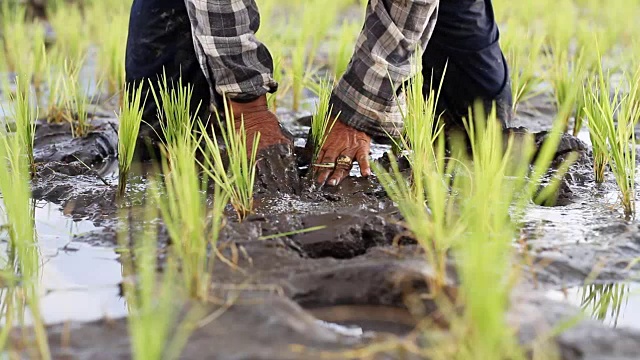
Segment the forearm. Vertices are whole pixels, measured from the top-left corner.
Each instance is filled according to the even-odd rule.
[[[241,100],[254,98],[276,90],[277,84],[273,78],[273,61],[268,49],[254,37],[260,25],[260,17],[254,0],[185,0],[191,24],[195,49],[202,68],[212,88],[218,95],[225,95],[233,99]]]
[[[404,106],[404,96],[397,91],[400,85],[412,76],[411,59],[419,48],[424,49],[434,28],[439,0],[370,0],[364,27],[358,39],[355,52],[347,71],[339,81],[332,95],[333,112],[340,115],[340,120],[348,125],[366,133],[375,138],[383,138],[388,135],[398,135],[402,127],[402,121],[400,108]]]

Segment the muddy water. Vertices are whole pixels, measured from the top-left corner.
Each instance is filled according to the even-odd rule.
[[[127,308],[123,299],[119,294],[119,284],[122,280],[121,267],[118,257],[113,248],[92,246],[74,241],[75,236],[98,230],[90,220],[75,221],[63,214],[58,205],[42,201],[38,201],[35,210],[36,227],[41,265],[41,275],[40,280],[42,314],[46,323],[51,324],[72,321],[93,321],[105,318],[117,318],[126,316]]]

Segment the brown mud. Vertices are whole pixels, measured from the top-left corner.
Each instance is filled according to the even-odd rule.
[[[406,336],[420,317],[430,315],[437,319],[436,305],[421,299],[416,311],[416,299],[429,291],[428,280],[433,272],[422,253],[406,232],[399,214],[375,178],[363,179],[352,175],[336,188],[317,187],[310,179],[291,148],[282,145],[261,154],[256,190],[255,214],[240,225],[229,210],[229,222],[221,234],[220,251],[233,265],[216,261],[213,292],[218,302],[206,309],[206,314],[222,314],[204,323],[192,334],[182,359],[315,359],[329,354],[341,359],[340,351],[360,348],[380,339]],[[578,307],[547,295],[551,292],[583,285],[588,278],[603,284],[634,279],[639,273],[640,267],[629,265],[640,256],[640,224],[624,220],[613,205],[600,201],[616,190],[611,180],[601,188],[594,185],[588,149],[574,138],[566,138],[558,154],[558,164],[569,151],[579,150],[582,155],[563,180],[557,208],[531,206],[518,247],[526,266],[514,293],[508,320],[518,327],[521,340],[527,345],[568,321],[577,323],[554,338],[563,359],[635,359],[640,351],[640,329],[614,329],[583,316]],[[33,183],[34,197],[56,203],[68,217],[92,220],[99,228],[74,237],[76,243],[115,247],[118,207],[115,194],[117,182],[113,167],[117,149],[117,122],[112,119],[97,119],[87,138],[71,139],[68,126],[39,123],[36,138],[37,175]],[[48,334],[55,358],[84,359],[129,359],[130,351],[125,318],[93,322],[50,325]],[[545,99],[536,98],[520,110],[516,125],[540,132],[550,127],[553,110],[545,106]],[[125,205],[134,209],[144,203],[145,171],[132,177]],[[448,295],[455,296],[457,279],[452,267],[447,280]],[[286,236],[278,234],[324,225],[322,230]],[[289,122],[295,135],[306,134],[304,124]],[[388,352],[378,358],[408,358],[405,353]],[[160,232],[160,248],[165,248],[169,241],[164,230]]]

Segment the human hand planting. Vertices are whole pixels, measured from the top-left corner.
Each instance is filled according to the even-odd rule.
[[[249,155],[253,147],[255,137],[259,132],[260,136],[258,146],[258,152],[264,149],[277,144],[292,144],[292,141],[285,135],[275,114],[268,109],[266,96],[262,96],[253,101],[246,103],[241,103],[231,102],[235,122],[234,125],[236,132],[240,130],[241,124],[243,124],[247,142],[247,151]]]
[[[336,121],[328,135],[318,156],[317,162],[315,165],[317,169],[317,183],[321,185],[325,183],[330,186],[335,186],[348,176],[353,165],[353,160],[357,161],[360,167],[360,172],[363,177],[368,177],[371,173],[369,162],[369,157],[371,138],[367,134],[340,122]]]

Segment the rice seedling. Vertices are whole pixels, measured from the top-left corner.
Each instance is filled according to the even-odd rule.
[[[75,62],[65,61],[64,68],[64,75],[61,79],[61,88],[64,93],[63,95],[64,111],[63,118],[71,124],[72,136],[79,137],[85,136],[90,128],[88,108],[89,100],[86,90],[81,84],[80,75],[80,68],[78,64],[84,61]]]
[[[35,139],[36,121],[38,114],[37,107],[31,104],[28,91],[29,85],[27,80],[16,78],[16,84],[17,90],[12,100],[12,108],[11,113],[16,125],[16,135],[22,145],[30,167],[31,173],[35,173],[35,162],[33,152],[34,143]]]
[[[456,178],[451,176],[452,167],[445,163],[443,133],[443,126],[436,112],[437,94],[433,91],[425,101],[422,91],[424,79],[420,70],[419,62],[415,61],[415,76],[405,88],[407,99],[407,111],[403,114],[404,124],[404,136],[398,141],[402,143],[397,146],[408,150],[407,156],[412,168],[410,181],[406,180],[395,162],[391,162],[391,172],[374,165],[374,170],[390,198],[396,203],[408,227],[424,250],[427,262],[435,267],[436,273],[430,288],[435,297],[445,283],[446,277],[447,253],[462,230],[455,213],[453,198],[449,196],[449,189]]]
[[[477,106],[466,124],[471,150],[471,159],[463,160],[470,172],[467,176],[456,174],[460,179],[452,191],[458,199],[459,216],[465,230],[461,235],[461,239],[454,244],[453,253],[461,283],[459,303],[462,307],[462,314],[452,322],[451,330],[457,343],[454,358],[521,359],[525,357],[513,330],[507,326],[506,316],[514,271],[511,263],[516,229],[510,218],[510,212],[517,198],[525,187],[528,164],[534,152],[531,139],[522,145],[525,154],[522,159],[514,159],[514,140],[503,147],[502,127],[496,118],[495,110],[485,117]],[[461,147],[456,153],[461,155],[466,153],[466,147]]]
[[[157,225],[151,221],[155,215],[150,205],[145,211],[147,220],[142,231],[133,234],[134,243],[130,245],[127,236],[128,229],[119,228],[118,241],[123,248],[127,249],[132,246],[132,251],[124,251],[121,258],[124,274],[136,274],[136,282],[128,281],[123,282],[123,290],[129,309],[128,324],[131,341],[132,358],[142,360],[177,359],[187,339],[192,328],[188,326],[180,326],[180,316],[184,299],[184,290],[179,281],[178,264],[172,256],[168,257],[161,276],[156,273],[158,267],[157,252]],[[179,331],[175,330],[179,325]]]
[[[208,134],[207,125],[200,123],[203,144],[201,148],[204,158],[202,165],[204,171],[229,197],[230,202],[236,212],[239,221],[243,221],[253,210],[253,196],[256,170],[257,153],[260,136],[259,132],[254,139],[252,148],[248,149],[243,120],[238,130],[235,129],[235,119],[230,105],[225,99],[224,108],[224,119],[218,112],[216,115],[228,161],[226,168],[219,142],[214,131],[214,136],[205,136]]]
[[[40,263],[34,226],[34,215],[32,210],[29,165],[22,139],[5,133],[0,133],[0,190],[3,198],[4,212],[9,241],[9,257],[15,268],[17,279],[19,299],[24,302],[31,315],[37,350],[40,356],[45,359],[51,358],[45,328],[40,311],[38,282],[40,278]],[[24,312],[17,315],[23,325]]]
[[[588,118],[594,156],[594,170],[596,174],[596,181],[604,182],[605,163],[609,162],[620,191],[620,199],[626,217],[633,217],[635,213],[635,182],[636,168],[635,135],[634,127],[640,118],[640,102],[638,98],[640,83],[639,71],[629,81],[629,92],[623,95],[620,85],[614,91],[614,96],[610,100],[611,88],[609,81],[609,76],[605,74],[600,63],[598,79],[586,93],[586,104],[585,111]]]
[[[294,47],[290,55],[290,64],[289,77],[291,82],[292,100],[292,111],[298,111],[300,107],[300,103],[302,98],[302,94],[305,86],[305,82],[308,81],[310,72],[307,71],[309,68],[307,64],[306,50],[306,46],[301,44]]]
[[[98,78],[106,79],[107,92],[111,95],[119,94],[122,95],[125,81],[125,48],[127,36],[128,22],[128,17],[126,13],[114,13],[109,18],[108,22],[111,26],[98,26],[103,31],[100,37],[101,45],[98,51]],[[125,99],[121,96],[120,101]]]
[[[634,217],[636,208],[635,204],[636,190],[635,184],[636,172],[635,126],[640,118],[640,103],[636,97],[640,86],[640,77],[635,76],[631,85],[630,92],[621,99],[618,108],[617,125],[615,128],[613,123],[606,123],[609,128],[608,133],[608,141],[610,146],[611,164],[611,169],[614,175],[620,191],[621,201],[625,216],[630,217]],[[601,119],[608,119],[608,117],[604,117]]]
[[[319,98],[313,118],[312,116],[310,139],[313,151],[312,164],[317,162],[319,154],[325,142],[327,137],[334,125],[336,120],[332,115],[332,109],[330,103],[330,99],[333,86],[333,82],[328,80],[324,80],[320,82],[319,91]]]
[[[86,59],[87,52],[90,44],[89,37],[85,35],[89,34],[87,22],[84,21],[82,12],[79,6],[75,4],[65,4],[65,5],[53,7],[49,15],[49,20],[56,35],[55,48],[68,58],[75,59]],[[82,67],[81,63],[77,66]]]
[[[204,176],[200,179],[200,169],[195,159],[199,141],[190,134],[180,142],[170,145],[171,165],[166,158],[163,162],[164,184],[163,191],[155,191],[154,195],[167,228],[169,235],[173,242],[172,249],[180,263],[183,282],[192,298],[203,300],[207,298],[211,280],[212,261],[208,261],[208,249],[215,249],[219,232],[224,216],[224,208],[228,202],[228,195],[217,187],[213,201],[211,233],[207,232],[207,195],[208,177]]]
[[[607,121],[613,122],[614,118],[605,120],[601,117],[610,113],[613,117],[613,110],[610,106],[609,95],[609,88],[596,88],[596,81],[590,81],[589,85],[584,92],[584,101],[585,105],[584,110],[587,118],[593,156],[593,165],[595,180],[599,185],[605,181],[605,171],[610,159],[610,156],[607,143],[608,133]]]
[[[197,114],[199,107],[192,112],[191,105],[191,101],[193,90],[193,86],[183,86],[181,77],[176,84],[169,82],[165,73],[157,82],[157,89],[151,81],[150,82],[153,97],[158,108],[158,116],[163,134],[164,138],[165,146],[170,149],[178,143],[189,137],[192,132],[196,120],[192,114]]]
[[[342,24],[335,42],[331,57],[333,73],[336,79],[340,78],[346,71],[352,56],[356,40],[361,27],[361,21],[349,21],[345,20]]]
[[[503,47],[509,65],[512,89],[513,107],[515,112],[519,104],[533,97],[539,93],[537,87],[541,84],[542,80],[537,74],[539,70],[538,57],[541,54],[545,39],[544,34],[537,33],[521,27],[514,21],[510,21],[506,26],[508,30],[502,38]],[[531,39],[527,41],[523,41],[524,38]]]
[[[118,192],[119,196],[124,196],[126,190],[127,180],[133,158],[144,109],[144,105],[146,98],[142,100],[143,86],[141,82],[136,88],[132,84],[124,89],[123,101],[119,117],[118,142],[118,155],[119,173]]]
[[[579,132],[582,122],[583,114],[582,110],[584,107],[582,96],[578,96],[579,92],[583,89],[585,81],[588,75],[588,71],[585,62],[584,49],[581,49],[575,57],[569,55],[569,49],[562,48],[559,44],[555,46],[552,54],[548,55],[550,59],[550,81],[554,89],[554,97],[556,105],[558,109],[562,108],[566,102],[570,100],[574,102],[572,105],[575,121],[573,132],[575,136]],[[568,114],[567,118],[564,119],[566,132],[569,127],[569,116],[572,114]]]
[[[561,53],[570,49],[571,43],[575,36],[577,27],[577,22],[580,17],[578,14],[578,9],[572,0],[558,0],[553,3],[553,11],[550,11],[541,17],[545,22],[544,27],[546,30],[547,40],[547,44],[551,46],[551,51]],[[552,8],[547,4],[546,10]]]
[[[4,51],[3,56],[8,70],[15,73],[25,73],[18,69],[23,65],[22,58],[25,54],[29,53],[30,43],[29,35],[31,31],[24,20],[26,13],[24,6],[17,6],[8,1],[4,1],[0,7],[1,15],[2,33],[3,47]]]

